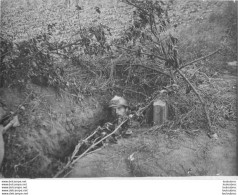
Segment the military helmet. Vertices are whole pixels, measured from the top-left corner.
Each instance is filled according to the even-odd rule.
[[[110,101],[109,103],[109,107],[116,107],[123,106],[128,107],[128,104],[126,100],[122,97],[118,96],[114,96]]]

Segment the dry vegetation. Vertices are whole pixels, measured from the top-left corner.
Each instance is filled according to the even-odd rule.
[[[150,101],[150,97],[165,89],[169,90],[168,102],[170,106],[170,122],[165,125],[166,133],[170,130],[182,129],[188,131],[195,129],[201,129],[206,130],[210,133],[219,132],[219,128],[225,128],[235,122],[236,118],[235,87],[235,80],[231,78],[224,78],[224,73],[235,76],[236,68],[227,68],[227,62],[235,61],[237,57],[237,41],[236,24],[237,12],[233,2],[194,2],[188,1],[182,2],[168,1],[156,4],[151,1],[144,2],[129,0],[110,3],[106,1],[91,2],[82,6],[83,2],[75,1],[83,10],[77,10],[74,4],[67,4],[68,1],[36,1],[32,3],[21,4],[15,1],[2,1],[3,13],[1,23],[1,51],[0,88],[17,88],[29,93],[28,84],[32,83],[42,87],[50,87],[60,96],[67,94],[77,104],[81,104],[85,98],[102,96],[99,100],[103,105],[112,95],[119,94],[131,99],[131,106],[138,107],[139,103]],[[52,176],[59,167],[53,167],[50,174],[42,175],[37,175],[34,170],[37,164],[26,166],[30,159],[34,159],[38,153],[33,151],[23,159],[19,156],[13,157],[9,156],[7,162],[14,158],[13,164],[3,167],[8,176],[43,177]],[[42,106],[41,98],[37,93],[25,112]],[[9,171],[16,162],[26,163],[21,171]],[[35,118],[32,127],[38,131],[37,124],[46,119]],[[64,160],[50,156],[57,162],[54,166],[60,166]],[[99,5],[101,14],[95,10],[95,5]],[[215,54],[203,59],[199,58],[214,53]],[[27,121],[23,113],[21,121]],[[29,169],[33,171],[28,175],[25,171]],[[48,104],[46,108],[47,112],[51,112]],[[26,152],[29,148],[21,149]],[[53,130],[49,126],[49,131]],[[68,141],[64,140],[64,144]]]

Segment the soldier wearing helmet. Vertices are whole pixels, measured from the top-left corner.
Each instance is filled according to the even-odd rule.
[[[122,117],[126,116],[128,111],[128,107],[129,107],[127,102],[123,97],[115,96],[116,97],[112,98],[109,104],[109,107],[113,108],[115,112],[118,117]]]
[[[117,125],[119,125],[127,116],[128,118],[129,106],[127,100],[122,97],[118,96],[114,96],[109,103],[109,107],[113,109],[112,111],[116,114],[117,120]],[[129,125],[127,122],[126,124],[122,126],[123,127],[119,130],[119,134],[121,134],[123,136],[127,136],[132,134],[132,131],[128,129]]]

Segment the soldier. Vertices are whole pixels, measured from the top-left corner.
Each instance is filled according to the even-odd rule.
[[[119,125],[126,119],[130,118],[129,115],[129,107],[127,102],[124,98],[117,96],[116,96],[109,102],[109,107],[112,108],[112,115],[116,115],[116,121],[115,119],[113,123],[109,122],[105,123],[102,127],[100,126],[86,139],[85,140],[82,147],[82,150],[85,150],[85,148],[88,148],[95,143],[107,135],[113,132],[117,127]],[[130,125],[130,120],[127,120],[116,132],[102,142],[96,145],[93,150],[99,147],[103,146],[103,144],[108,143],[117,143],[117,140],[122,137],[127,137],[132,134],[132,131],[129,129]]]
[[[2,125],[0,125],[0,169],[1,167],[2,161],[4,157],[4,144],[3,135],[3,131],[4,129]]]
[[[19,120],[18,122],[18,117],[16,116],[15,115],[9,123],[5,126],[2,125],[2,121],[5,115],[6,115],[6,111],[0,106],[0,167],[1,169],[2,162],[4,158],[4,153],[5,153],[4,149],[5,145],[3,137],[3,135],[6,131],[12,127],[16,127],[20,125]],[[0,171],[0,178],[4,178],[3,177],[1,173]]]
[[[116,113],[117,120],[116,125],[119,125],[122,121],[128,117],[129,113],[129,106],[127,102],[123,97],[115,96],[116,97],[112,98],[109,104],[109,107],[113,109],[112,111],[115,115]],[[130,123],[128,122],[123,125],[122,126],[119,130],[117,134],[119,136],[126,137],[132,134],[132,131],[129,129]]]
[[[3,134],[4,128],[1,124],[0,127],[0,167],[1,169],[1,165],[4,157],[4,145]],[[0,122],[6,113],[4,109],[0,106]],[[0,173],[0,178],[4,177],[1,175],[1,171]]]

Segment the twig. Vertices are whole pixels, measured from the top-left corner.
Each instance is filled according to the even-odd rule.
[[[121,125],[117,125],[119,126],[111,133],[104,137],[100,140],[92,145],[82,154],[76,159],[72,162],[74,165],[74,161],[75,162],[82,157],[91,149],[106,139],[115,133],[116,133],[116,132],[128,119],[129,118],[126,119],[119,124]]]
[[[163,125],[155,126],[151,128],[147,131],[143,132],[143,134],[148,134],[146,133],[152,132],[152,133],[157,130],[160,129],[161,129],[161,127],[165,124],[161,124]]]
[[[14,166],[14,169],[17,169],[19,165],[20,166],[23,166],[33,161],[39,156],[40,156],[40,153],[35,156],[35,157],[28,161],[23,163],[24,164],[18,164]]]
[[[149,56],[152,56],[164,61],[168,60],[166,59],[161,56],[147,53],[143,52],[140,52],[141,54]],[[132,52],[136,53],[138,52],[130,49],[118,46],[116,47]]]
[[[141,10],[144,14],[149,15],[145,10],[136,4],[135,4],[128,0],[125,0],[125,2],[132,6],[136,7],[136,8]]]
[[[80,43],[81,39],[79,40],[78,40],[72,43],[67,44],[63,46],[57,47],[52,49],[52,51],[60,49],[64,49],[64,48],[72,46],[77,45]]]
[[[72,94],[60,88],[60,90],[67,94],[77,98],[81,98],[77,96],[78,95]]]
[[[123,92],[127,91],[141,95],[145,97],[149,97],[147,95],[142,92],[138,92],[131,89],[124,89],[123,87],[115,86],[111,88],[117,88],[123,90]]]
[[[102,149],[103,148],[99,148],[97,149],[92,151],[87,153],[87,154],[84,155],[88,155],[96,152]]]
[[[222,49],[220,48],[215,51],[207,55],[200,58],[199,58],[187,63],[188,64],[183,65],[180,67],[179,68],[179,70],[183,69],[183,68],[188,66],[198,61],[200,61],[211,56],[215,54]],[[178,69],[176,70],[177,72],[178,70]]]
[[[96,152],[100,150],[101,150],[101,148],[97,148],[99,149],[93,150],[93,151],[86,154],[84,155],[88,155]],[[73,170],[72,169],[64,175],[63,178],[67,177]]]
[[[10,118],[15,115],[16,115],[16,114],[21,107],[25,104],[30,96],[33,92],[32,90],[28,96],[27,94],[27,96],[23,102],[17,106],[17,108],[10,116],[11,117]],[[9,116],[8,114],[7,116],[3,117],[1,121],[3,121],[7,118],[9,117]]]
[[[100,150],[101,150],[101,148],[97,148],[99,149],[93,150],[93,151],[86,154],[87,155],[94,153]],[[64,175],[63,178],[67,177],[73,170],[72,168],[71,170]]]
[[[182,123],[184,119],[188,117],[188,116],[194,109],[193,107],[189,112],[184,115],[186,116],[182,116],[182,118],[180,120],[181,124]]]
[[[53,113],[50,105],[50,115],[51,123],[51,127],[54,131],[54,124],[52,118],[52,113]]]
[[[67,59],[71,58],[70,57],[64,54],[60,53],[57,51],[58,52],[53,52],[51,51],[52,54],[54,54],[62,56],[66,58]]]
[[[27,96],[23,102],[18,106],[16,111],[15,111],[13,115],[16,114],[21,107],[22,106],[26,103],[28,99],[33,92],[32,90],[28,96],[27,94]]]
[[[138,114],[141,112],[142,112],[148,108],[151,104],[152,103],[153,103],[156,98],[157,97],[154,98],[145,106],[141,108],[137,111],[137,115]]]
[[[85,139],[84,142],[85,142],[92,137],[92,136],[96,134],[98,129],[99,129],[99,127],[92,133],[94,134],[92,134]]]
[[[125,91],[129,91],[133,93],[135,93],[141,95],[145,97],[149,97],[147,95],[141,92],[138,92],[131,89],[124,89],[123,92]],[[117,88],[119,88],[118,86]],[[121,89],[122,89],[122,88],[121,87]]]
[[[156,68],[150,67],[151,66],[147,66],[140,64],[133,64],[130,66],[140,66],[145,68],[148,69],[155,71],[158,73],[163,74],[169,77],[171,77],[171,75],[165,72],[163,72],[163,71]],[[119,65],[123,66],[125,64],[116,64],[116,66],[121,66]]]

